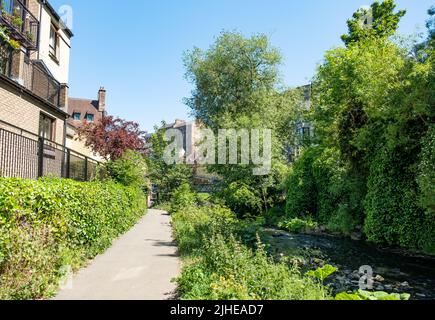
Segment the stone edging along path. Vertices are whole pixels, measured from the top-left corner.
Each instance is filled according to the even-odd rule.
[[[79,271],[65,287],[56,295],[55,300],[165,300],[173,298],[176,286],[170,281],[180,274],[180,263],[177,253],[177,248],[172,238],[172,232],[170,222],[170,217],[166,212],[157,210],[149,210],[146,216],[132,229],[113,243],[112,247],[92,261],[89,266]]]

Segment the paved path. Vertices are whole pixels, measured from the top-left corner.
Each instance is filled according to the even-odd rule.
[[[176,286],[171,283],[171,279],[178,276],[180,264],[177,255],[177,249],[173,242],[171,235],[170,216],[163,211],[149,210],[148,214],[130,231],[115,242],[111,248],[103,254],[97,257],[88,267],[83,269],[76,274],[68,288],[64,289],[57,295],[56,300],[160,300],[171,299]]]

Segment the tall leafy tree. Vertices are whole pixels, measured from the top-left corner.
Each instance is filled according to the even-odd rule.
[[[246,38],[239,33],[223,32],[216,40],[214,44],[206,51],[196,48],[192,51],[186,53],[185,57],[186,77],[194,86],[191,98],[186,99],[186,103],[191,109],[194,116],[199,119],[207,126],[214,129],[221,128],[233,120],[246,116],[251,118],[255,115],[265,115],[264,111],[270,108],[270,100],[274,97],[278,78],[278,66],[281,61],[281,57],[277,49],[271,47],[266,36],[262,35]]]
[[[428,13],[430,17],[427,22],[427,26],[429,33],[430,39],[434,40],[435,38],[435,5],[428,10]]]
[[[271,129],[273,133],[273,153],[272,174],[265,176],[254,176],[252,172],[253,165],[232,165],[210,166],[209,170],[220,175],[223,179],[223,195],[234,209],[254,214],[268,208],[274,201],[275,196],[278,192],[276,187],[279,183],[285,170],[283,163],[283,141],[279,139],[279,134],[288,128],[290,111],[293,106],[288,94],[279,93],[280,84],[278,68],[281,62],[281,56],[276,48],[271,46],[267,37],[263,35],[257,35],[248,38],[239,33],[231,32],[223,32],[209,49],[205,51],[196,48],[185,55],[186,77],[194,86],[191,97],[186,99],[186,103],[191,109],[192,114],[210,128],[216,131],[220,129]]]
[[[315,158],[306,166],[302,166],[310,175],[301,172],[299,181],[304,181],[303,186],[307,186],[306,180],[313,185],[310,192],[319,199],[310,205],[320,212],[326,205],[331,213],[330,222],[359,219],[355,221],[363,222],[366,235],[373,242],[435,252],[435,222],[426,212],[433,213],[433,203],[430,199],[434,189],[430,187],[433,144],[427,142],[433,139],[434,103],[434,75],[433,52],[430,42],[421,47],[423,59],[417,59],[409,53],[407,47],[398,45],[387,37],[393,33],[394,22],[389,32],[383,33],[354,34],[353,42],[345,48],[339,48],[327,52],[324,63],[319,67],[314,84],[316,99],[312,113],[320,145],[325,151]],[[326,189],[335,198],[335,205],[326,202],[321,191]],[[290,208],[298,208],[297,197],[293,196],[289,199]],[[320,177],[316,176],[320,169],[328,171]],[[388,12],[392,13],[394,8],[391,1]],[[325,185],[325,175],[330,180]],[[329,153],[335,156],[325,158]]]
[[[348,24],[349,33],[342,36],[342,39],[346,45],[349,45],[371,36],[382,37],[388,37],[394,35],[399,25],[401,18],[406,14],[406,10],[400,10],[395,13],[396,5],[394,0],[385,0],[382,2],[376,1],[371,5],[369,9],[362,8],[355,12],[352,19],[348,20],[347,24]]]

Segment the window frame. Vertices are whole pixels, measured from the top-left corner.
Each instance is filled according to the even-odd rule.
[[[90,113],[87,113],[85,116],[85,121],[89,122],[90,123],[94,123],[95,119],[95,115]],[[89,121],[88,116],[91,116],[92,118],[92,120],[90,120]]]
[[[302,130],[302,136],[305,138],[310,138],[311,136],[311,128],[309,127],[303,127]]]
[[[51,23],[50,29],[49,40],[49,53],[52,58],[57,61],[58,61],[59,57],[58,55],[59,51],[58,49],[59,45],[59,38],[58,29],[54,23]],[[53,41],[54,39],[54,43],[52,43]],[[52,35],[53,32],[53,37]],[[54,48],[53,46],[54,44]]]
[[[39,137],[43,138],[50,141],[54,141],[55,135],[55,125],[56,119],[46,114],[41,112],[39,116]],[[44,121],[49,121],[49,132],[47,133],[45,129],[46,129],[45,124]]]
[[[73,112],[72,117],[72,119],[76,121],[80,121],[81,119],[81,113],[79,112]],[[74,116],[78,115],[78,119]]]

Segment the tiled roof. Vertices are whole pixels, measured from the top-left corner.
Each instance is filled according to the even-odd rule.
[[[73,126],[76,127],[80,126],[84,121],[87,114],[91,114],[94,115],[94,122],[97,122],[102,119],[103,113],[98,110],[98,101],[96,100],[69,98],[68,107],[68,114],[72,117],[68,119],[68,123]],[[80,113],[80,121],[72,119],[73,113]]]

